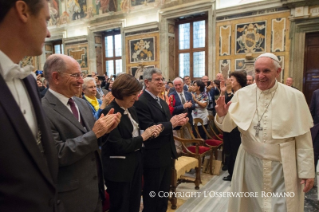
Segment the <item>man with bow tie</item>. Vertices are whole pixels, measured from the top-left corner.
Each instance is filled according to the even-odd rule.
[[[41,54],[44,41],[46,37],[50,37],[50,33],[47,29],[46,24],[50,18],[48,4],[47,0],[20,1],[14,0],[0,0],[0,115],[1,119],[0,130],[1,134],[0,163],[0,211],[12,211],[16,212],[31,211],[51,212],[61,211],[59,202],[56,197],[56,186],[58,167],[58,163],[52,137],[39,97],[35,77],[31,73],[34,67],[28,67],[21,69],[18,64],[26,56],[37,56]]]
[[[113,114],[112,108],[106,116],[102,115],[96,122],[87,101],[80,98],[74,97],[80,92],[83,82],[80,65],[76,60],[69,56],[59,54],[55,54],[48,57],[44,67],[45,78],[49,81],[50,87],[47,93],[42,99],[42,103],[50,124],[52,132],[57,149],[57,155],[59,164],[58,185],[58,197],[63,204],[67,212],[79,212],[83,211],[102,212],[102,202],[105,198],[103,177],[99,152],[99,146],[104,142],[103,136],[111,131],[119,124],[121,113]]]

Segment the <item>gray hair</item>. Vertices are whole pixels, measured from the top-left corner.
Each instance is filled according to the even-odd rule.
[[[183,84],[183,82],[182,78],[178,77],[176,77],[173,81],[173,86],[175,83],[175,81],[181,81]]]
[[[61,72],[66,70],[66,64],[63,58],[58,55],[51,55],[46,61],[44,65],[44,66],[43,70],[45,79],[46,79],[50,82],[51,81],[52,73],[55,72]]]
[[[96,86],[96,83],[95,78],[91,77],[87,77],[83,79],[82,89],[84,89],[82,90],[86,89],[88,82],[93,81]]]
[[[247,74],[247,76],[245,77],[251,76],[252,78],[252,80],[254,80],[254,76]],[[247,73],[247,72],[246,71],[246,73]]]
[[[162,75],[162,73],[160,69],[154,68],[147,68],[143,69],[143,79],[150,80],[152,79],[152,75],[154,74],[158,74]]]

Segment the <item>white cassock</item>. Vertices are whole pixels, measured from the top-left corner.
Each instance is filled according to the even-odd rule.
[[[248,86],[237,91],[232,99],[232,103],[226,116],[220,118],[216,114],[215,123],[224,131],[229,132],[237,126],[241,134],[242,143],[238,151],[231,184],[231,192],[259,192],[253,197],[231,197],[229,200],[228,212],[244,212],[249,211],[260,212],[300,212],[304,211],[304,193],[302,190],[304,186],[300,184],[300,179],[307,178],[314,178],[314,163],[312,141],[310,132],[313,122],[303,94],[296,89],[287,86],[277,82],[270,90],[262,91],[255,84]],[[260,122],[261,129],[257,137],[255,128],[263,113],[264,114]],[[256,106],[256,98],[257,100],[259,118],[257,117]],[[276,197],[276,195],[286,195],[286,197]]]

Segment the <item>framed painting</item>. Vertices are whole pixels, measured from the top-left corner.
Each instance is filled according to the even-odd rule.
[[[147,37],[149,38],[145,38],[139,39],[129,40],[129,51],[130,63],[134,63],[147,62],[155,61],[155,54],[156,50],[155,43],[155,37]]]

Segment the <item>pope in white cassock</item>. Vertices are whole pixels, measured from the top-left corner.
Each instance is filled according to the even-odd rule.
[[[314,124],[303,94],[298,90],[277,82],[276,77],[280,74],[281,70],[278,58],[274,54],[264,53],[257,58],[255,64],[255,77],[256,83],[245,87],[237,91],[231,101],[226,106],[224,95],[217,99],[215,123],[224,131],[229,132],[237,126],[241,134],[242,143],[237,154],[231,186],[231,192],[258,192],[250,197],[231,197],[229,201],[228,212],[245,212],[249,211],[258,212],[304,212],[304,192],[308,192],[314,185],[314,175],[313,150],[310,129]]]

